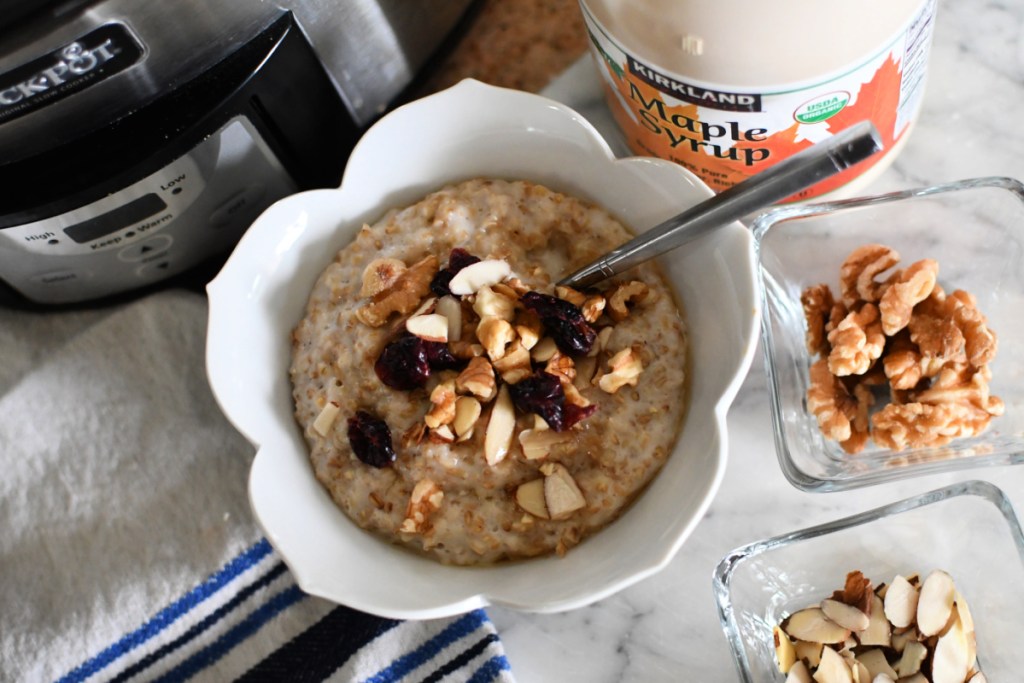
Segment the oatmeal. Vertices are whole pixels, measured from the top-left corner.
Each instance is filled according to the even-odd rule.
[[[316,476],[342,510],[359,526],[446,563],[468,565],[563,552],[614,520],[662,467],[676,437],[684,407],[686,330],[671,292],[654,264],[646,264],[594,291],[579,292],[553,283],[631,236],[602,209],[531,183],[477,179],[446,187],[407,208],[392,210],[372,226],[366,226],[323,272],[311,293],[306,315],[293,332],[292,378],[297,420],[304,430]]]

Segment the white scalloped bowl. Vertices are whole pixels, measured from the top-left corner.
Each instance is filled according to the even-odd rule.
[[[663,263],[683,304],[690,333],[689,406],[677,445],[660,474],[621,518],[565,555],[473,568],[446,566],[389,543],[358,528],[334,504],[314,476],[301,432],[294,420],[289,375],[291,330],[301,317],[315,278],[364,223],[376,221],[389,207],[407,205],[447,183],[481,176],[528,179],[600,204],[636,230],[650,227],[710,195],[711,191],[683,167],[653,158],[617,160],[595,129],[571,109],[539,96],[469,81],[397,109],[372,127],[353,150],[340,189],[303,192],[274,203],[248,230],[219,275],[209,285],[207,368],[212,388],[227,417],[258,448],[249,479],[250,500],[257,519],[304,591],[360,610],[392,618],[436,618],[494,604],[527,611],[554,612],[583,606],[632,584],[666,566],[701,519],[718,488],[726,464],[726,412],[752,360],[759,314],[751,233],[736,222],[673,253]]]

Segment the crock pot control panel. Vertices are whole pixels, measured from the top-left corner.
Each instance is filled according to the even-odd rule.
[[[195,266],[204,257],[230,248],[261,212],[275,200],[297,189],[251,123],[240,115],[185,154],[149,176],[95,202],[51,218],[0,230],[0,257],[5,264],[3,279],[27,298],[39,303],[72,303],[97,298],[155,282]]]

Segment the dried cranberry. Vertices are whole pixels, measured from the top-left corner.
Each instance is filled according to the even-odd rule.
[[[471,254],[465,250],[460,248],[455,248],[450,252],[448,265],[447,268],[453,275],[457,273],[467,266],[471,265],[480,261],[480,258]]]
[[[425,385],[431,371],[426,344],[421,338],[406,333],[386,345],[374,365],[375,372],[382,382],[390,387],[401,390],[410,390]]]
[[[557,297],[531,291],[521,296],[521,301],[525,307],[537,313],[547,331],[561,351],[568,354],[586,354],[591,350],[597,334],[593,327],[585,320],[580,309],[571,303]]]
[[[452,295],[450,291],[450,283],[455,274],[467,266],[480,261],[481,259],[460,248],[455,248],[450,253],[447,267],[438,271],[432,280],[430,286],[431,291],[438,296],[443,296]]]
[[[584,407],[577,406],[573,404],[566,404],[564,407],[564,423],[565,429],[571,428],[572,426],[594,414],[598,410],[598,406],[594,404]]]
[[[451,295],[450,288],[450,283],[455,274],[447,269],[441,269],[434,276],[430,284],[430,289],[432,293],[439,297]]]
[[[424,341],[427,359],[431,370],[438,370],[459,369],[463,363],[452,354],[446,343],[435,341]]]
[[[365,411],[359,410],[354,416],[349,418],[347,435],[352,449],[361,462],[376,468],[383,468],[394,462],[396,458],[396,454],[393,448],[390,430],[384,421]]]
[[[562,431],[566,428],[564,416],[565,393],[558,378],[551,374],[543,371],[539,371],[515,384],[509,386],[510,395],[516,408],[525,413],[534,413],[540,415],[554,431]]]

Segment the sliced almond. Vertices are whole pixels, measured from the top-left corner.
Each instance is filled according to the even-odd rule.
[[[810,667],[817,667],[820,662],[821,654],[824,647],[823,643],[818,643],[796,640],[794,644],[798,660],[805,660]]]
[[[475,398],[471,396],[463,396],[456,399],[455,409],[456,413],[452,425],[459,441],[465,441],[472,437],[474,427],[481,413],[482,408],[480,402]]]
[[[516,502],[522,509],[531,514],[542,519],[548,519],[549,515],[545,498],[545,481],[542,477],[520,485],[516,490]]]
[[[483,287],[488,287],[500,283],[511,275],[511,269],[508,263],[499,259],[488,259],[466,266],[455,275],[450,282],[449,289],[453,294],[461,296],[474,294]]]
[[[896,575],[885,594],[884,609],[885,615],[894,627],[903,628],[911,625],[916,617],[919,597],[917,588],[911,584],[902,576]]]
[[[867,680],[872,680],[881,674],[887,676],[892,680],[898,679],[898,675],[888,662],[884,650],[873,648],[864,651],[857,655],[856,659],[866,667],[871,677]]]
[[[445,315],[435,314],[426,314],[410,317],[406,322],[406,328],[410,333],[427,341],[440,342],[448,342],[449,322]]]
[[[572,438],[571,432],[558,432],[548,429],[537,430],[533,429],[521,431],[518,438],[524,457],[529,460],[537,460],[548,456],[555,445],[569,442]]]
[[[813,683],[813,679],[807,666],[803,661],[797,660],[789,670],[785,683]]]
[[[968,643],[969,653],[969,659],[968,663],[969,667],[973,667],[976,662],[977,647],[974,623],[967,603],[958,590],[955,595],[955,611],[961,623]]]
[[[917,642],[919,639],[919,635],[915,627],[910,627],[901,632],[893,634],[891,640],[891,646],[894,651],[898,653],[902,653],[909,642]]]
[[[499,390],[492,409],[485,436],[484,451],[487,464],[493,467],[506,457],[510,446],[515,425],[515,419],[514,408],[507,385],[503,384]]]
[[[848,659],[847,663],[851,671],[853,683],[871,683],[872,677],[869,671],[865,665],[856,659]]]
[[[441,425],[430,430],[430,440],[435,443],[451,443],[455,441],[456,437],[448,425]]]
[[[917,610],[917,627],[920,633],[926,636],[938,634],[946,625],[949,620],[955,597],[955,585],[950,575],[941,570],[934,570],[927,577],[921,587]]]
[[[817,643],[832,644],[843,643],[850,634],[850,630],[838,625],[827,618],[822,610],[818,606],[801,610],[791,615],[783,625],[785,632],[792,637],[800,640]]]
[[[406,264],[399,259],[389,258],[382,258],[371,261],[365,268],[362,277],[361,297],[371,297],[386,290],[393,285],[398,278],[407,268]]]
[[[962,622],[958,614],[954,613],[953,624],[943,635],[939,637],[934,649],[932,659],[932,683],[963,683],[966,679],[972,664],[971,648]]]
[[[773,633],[774,645],[780,673],[787,674],[797,660],[796,653],[793,643],[785,632],[777,626],[774,626]]]
[[[846,629],[857,632],[865,630],[870,624],[870,620],[867,614],[857,608],[834,599],[824,599],[820,606],[826,617],[840,626]]]
[[[322,436],[326,437],[330,431],[340,411],[340,405],[336,402],[332,401],[328,401],[324,406],[314,421],[313,426],[315,431]]]
[[[821,656],[821,660],[813,676],[814,681],[818,683],[853,683],[852,673],[844,658],[836,652],[830,648],[824,648]]]
[[[575,511],[585,507],[586,501],[576,482],[568,471],[563,465],[556,463],[548,463],[540,469],[546,475],[544,481],[544,491],[547,508],[551,518],[556,520],[568,518]]]
[[[891,643],[891,626],[885,615],[882,599],[876,595],[871,595],[871,607],[869,617],[869,624],[867,628],[857,633],[857,637],[862,646],[881,646],[888,647]]]
[[[894,668],[901,678],[913,675],[919,672],[922,664],[929,652],[923,643],[915,641],[906,642],[901,658]]]
[[[438,299],[435,311],[446,318],[448,326],[447,340],[453,342],[460,341],[462,332],[462,307],[460,302],[452,296],[445,296]]]
[[[879,673],[872,679],[871,683],[896,683],[896,679],[884,673]]]
[[[531,349],[531,356],[534,361],[540,363],[545,363],[551,359],[558,351],[557,345],[553,339],[549,337],[542,337]]]

